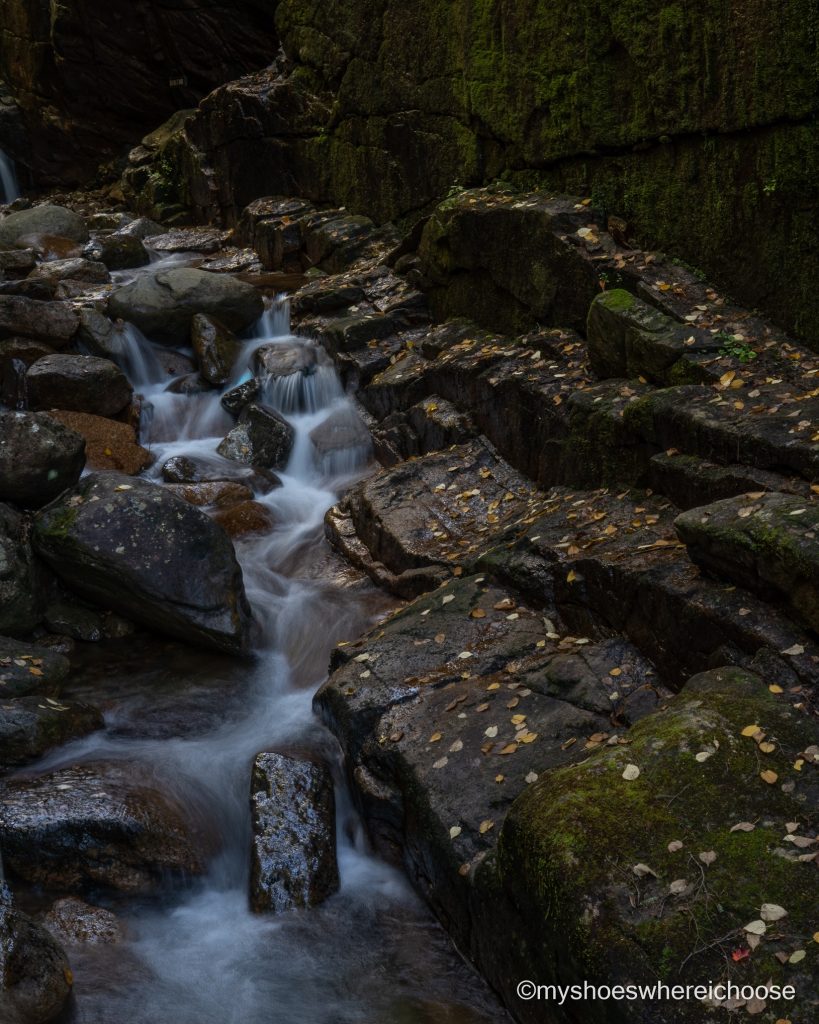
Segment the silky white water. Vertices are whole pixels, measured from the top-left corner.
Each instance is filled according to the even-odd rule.
[[[157,903],[115,905],[129,936],[123,945],[69,949],[75,976],[75,996],[66,1020],[74,1024],[469,1024],[507,1019],[411,892],[403,876],[371,855],[345,789],[338,745],[311,712],[312,695],[326,676],[330,651],[339,640],[356,638],[389,604],[370,585],[354,579],[326,545],[322,518],[342,490],[368,469],[369,453],[361,448],[349,454],[344,476],[327,476],[308,435],[328,416],[351,405],[331,367],[332,383],[317,374],[303,379],[304,394],[294,410],[277,387],[266,389],[265,402],[279,406],[296,431],[295,446],[278,488],[255,496],[272,511],[275,526],[268,534],[236,543],[248,595],[258,627],[258,659],[249,665],[167,644],[161,652],[130,650],[128,664],[112,663],[74,682],[66,695],[97,701],[105,708],[107,729],[53,753],[40,767],[54,767],[83,760],[135,759],[150,767],[159,785],[182,800],[216,846],[207,876]],[[341,890],[321,907],[278,916],[253,915],[248,908],[250,767],[256,752],[295,747],[319,751],[333,767],[337,783],[337,827]],[[220,391],[190,396],[169,394],[163,363],[150,341],[128,326],[122,330],[119,360],[145,401],[146,442],[156,459],[146,475],[161,483],[161,466],[173,455],[203,457],[230,473],[237,469],[215,451],[234,421],[220,406]],[[245,342],[226,390],[247,377],[248,362],[260,344],[311,345],[290,335],[287,302],[273,303],[252,338]]]
[[[14,164],[10,158],[0,149],[0,203],[11,203],[20,196]]]

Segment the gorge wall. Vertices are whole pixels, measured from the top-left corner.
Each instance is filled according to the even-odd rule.
[[[264,72],[226,86],[207,97],[163,167],[136,171],[133,190],[161,203],[179,198],[201,216],[235,222],[240,209],[261,194],[298,194],[365,212],[379,221],[410,218],[456,185],[468,186],[500,178],[527,186],[591,194],[596,208],[628,220],[627,234],[643,245],[664,249],[718,279],[741,301],[764,310],[809,339],[819,319],[819,305],[811,268],[819,247],[812,210],[817,206],[817,0],[735,3],[723,0],[654,4],[639,0],[584,0],[570,7],[545,0],[426,0],[409,6],[390,0],[363,3],[280,0],[275,18],[286,59]]]
[[[145,133],[180,107],[193,106],[214,87],[270,62],[278,47],[272,15],[273,6],[265,0],[114,0],[104,3],[82,0],[61,4],[47,0],[0,0],[0,146],[13,156],[30,183],[42,186],[79,184],[91,178],[101,164],[123,154]]]

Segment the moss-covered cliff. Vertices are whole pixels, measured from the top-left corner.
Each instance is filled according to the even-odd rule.
[[[345,204],[385,221],[417,212],[457,183],[470,184],[496,179],[590,193],[598,207],[626,218],[642,243],[673,250],[680,258],[713,274],[746,303],[763,308],[808,337],[819,321],[819,301],[812,277],[819,246],[813,213],[817,205],[817,0],[698,0],[657,5],[643,0],[581,0],[569,8],[552,0],[422,0],[418,3],[280,0],[275,19],[287,59],[278,69],[211,94],[189,128],[193,169],[187,178],[187,200],[204,213],[234,219],[241,206],[261,194],[299,192],[311,198]]]

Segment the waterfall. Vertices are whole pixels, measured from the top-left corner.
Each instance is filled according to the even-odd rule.
[[[0,149],[0,203],[11,203],[19,197],[19,192],[15,170],[13,161]]]

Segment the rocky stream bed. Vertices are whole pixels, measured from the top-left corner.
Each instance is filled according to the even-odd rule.
[[[490,1021],[680,1024],[740,1018],[807,1024],[817,1015],[819,936],[817,893],[819,594],[819,356],[664,257],[623,245],[584,200],[488,187],[455,192],[405,237],[393,227],[295,197],[254,200],[233,229],[158,225],[102,192],[55,195],[37,206],[20,199],[0,219],[0,847],[0,1019],[5,1024],[258,1024],[278,1018],[296,1024],[478,1024]],[[551,1005],[518,998],[522,978],[540,982],[792,984],[795,1000]]]

